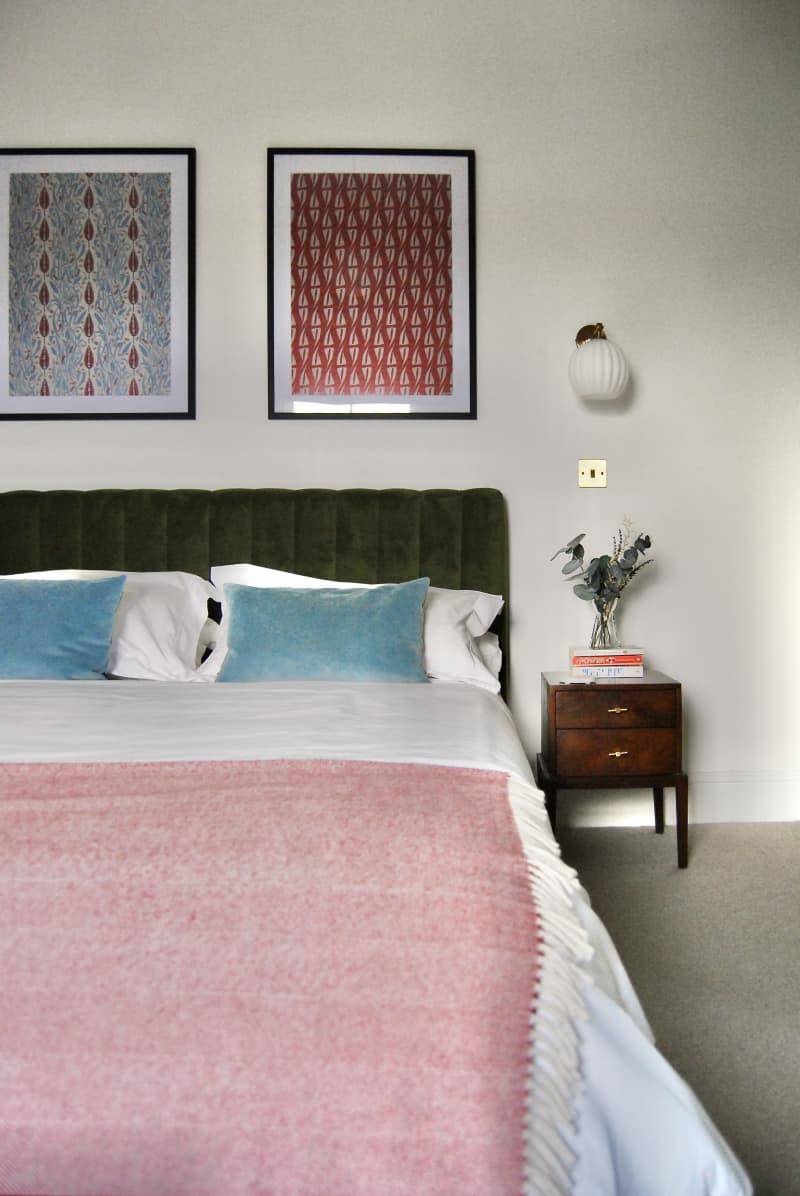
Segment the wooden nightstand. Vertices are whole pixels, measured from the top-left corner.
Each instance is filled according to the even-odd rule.
[[[664,787],[674,787],[676,795],[677,851],[679,868],[688,866],[688,776],[682,769],[682,713],[681,684],[662,673],[647,670],[641,679],[595,679],[591,684],[569,683],[566,674],[542,673],[542,714],[541,751],[536,760],[536,781],[544,793],[549,817],[555,833],[558,789],[625,788],[653,788],[656,832],[664,833]]]

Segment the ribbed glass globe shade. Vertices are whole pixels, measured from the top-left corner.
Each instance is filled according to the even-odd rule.
[[[613,399],[620,396],[628,383],[629,369],[627,361],[621,350],[612,342],[605,338],[594,338],[584,341],[573,353],[568,364],[568,373],[571,384],[577,395],[590,399]]]

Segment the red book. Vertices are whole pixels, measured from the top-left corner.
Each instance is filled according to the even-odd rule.
[[[645,658],[641,652],[620,652],[612,651],[600,653],[596,652],[588,653],[578,649],[571,656],[570,661],[571,667],[595,667],[642,666]]]

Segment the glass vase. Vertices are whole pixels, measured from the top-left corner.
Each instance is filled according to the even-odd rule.
[[[615,598],[605,602],[595,601],[595,617],[590,644],[591,648],[616,648],[620,646],[616,626],[615,615],[618,599]]]

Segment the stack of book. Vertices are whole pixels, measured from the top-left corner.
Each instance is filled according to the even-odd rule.
[[[637,647],[597,648],[574,646],[569,648],[570,670],[572,675],[603,678],[623,678],[642,677],[644,673],[644,658],[642,649]]]

